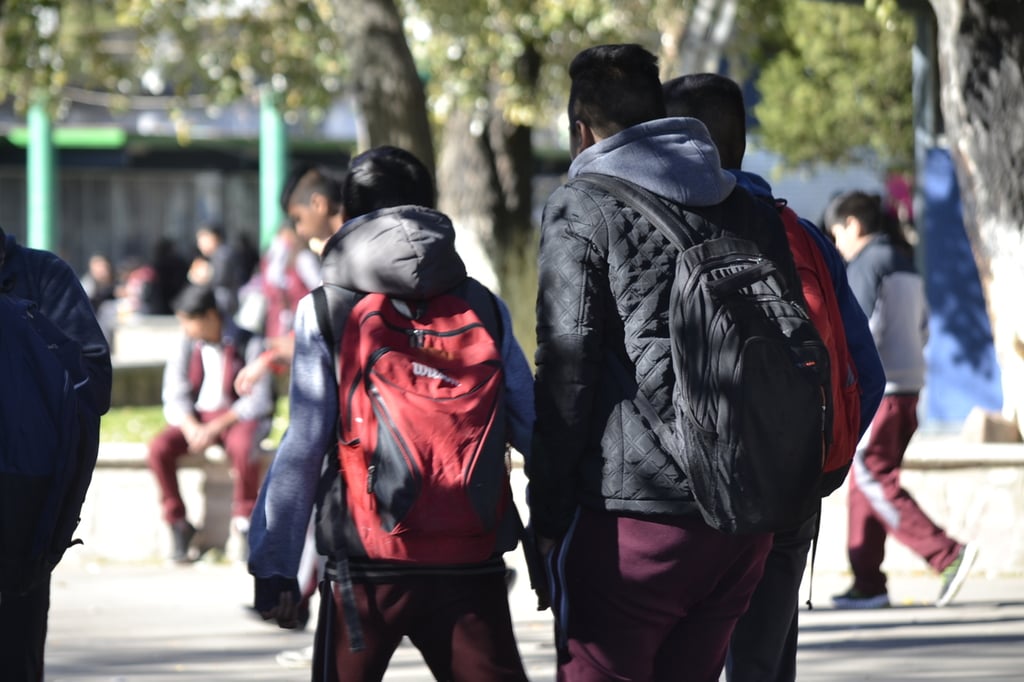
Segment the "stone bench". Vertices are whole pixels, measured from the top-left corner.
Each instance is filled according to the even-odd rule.
[[[1024,443],[967,443],[958,436],[918,434],[911,443],[905,458],[901,482],[927,514],[956,540],[977,542],[981,550],[973,572],[980,574],[1001,575],[1024,573],[1024,502]],[[823,501],[822,520],[815,570],[844,572],[848,570],[846,551],[847,523],[847,483]],[[893,572],[931,572],[925,562],[891,537],[887,542],[884,569]]]
[[[1024,444],[969,444],[954,436],[917,435],[908,450],[902,480],[908,490],[935,521],[957,539],[978,541],[981,551],[974,572],[991,575],[1024,574],[1024,500]],[[79,535],[87,543],[68,552],[66,560],[148,561],[168,556],[169,534],[161,518],[156,482],[145,461],[145,444],[104,444],[85,506]],[[231,481],[228,464],[211,452],[212,458],[191,455],[180,460],[179,479],[191,522],[203,531],[196,541],[205,546],[224,547],[230,517]],[[824,500],[815,571],[846,573],[848,569],[846,553],[847,522],[845,485]],[[884,568],[893,573],[930,573],[926,563],[891,538],[887,546]],[[522,501],[525,479],[519,469],[512,478],[523,515],[528,513]]]
[[[142,562],[165,559],[170,553],[170,533],[162,518],[158,487],[146,459],[146,443],[103,443],[83,510],[77,534],[84,542],[83,546],[71,548],[65,560]],[[178,459],[178,481],[189,519],[199,531],[192,545],[231,554],[233,548],[228,546],[233,484],[229,462],[222,448],[214,445],[202,454],[190,454]],[[259,454],[265,473],[274,453],[261,450]]]

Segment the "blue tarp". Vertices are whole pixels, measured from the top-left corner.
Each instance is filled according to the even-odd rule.
[[[926,290],[931,311],[929,344],[926,350],[928,365],[922,417],[927,424],[935,426],[960,424],[975,405],[996,412],[1002,407],[1001,377],[994,351],[992,333],[977,269],[964,227],[959,190],[951,157],[947,149],[933,148],[926,152],[925,163],[921,166],[920,189],[923,201],[923,210],[919,220],[922,236]]]

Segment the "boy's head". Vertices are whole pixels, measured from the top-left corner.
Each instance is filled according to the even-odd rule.
[[[208,287],[196,285],[188,285],[175,299],[173,305],[174,312],[185,334],[189,338],[214,343],[221,342],[223,328],[223,318],[218,308],[213,290]]]
[[[695,118],[704,123],[720,155],[723,168],[740,169],[745,152],[746,134],[746,113],[742,91],[733,80],[717,74],[702,73],[687,75],[666,81],[663,86],[667,116]]]
[[[342,195],[342,212],[344,220],[352,219],[377,210],[404,205],[415,205],[434,208],[436,203],[436,195],[433,181],[429,171],[424,164],[411,153],[403,149],[391,146],[381,146],[369,150],[353,158],[343,184]]]
[[[201,254],[206,258],[210,258],[220,245],[224,244],[225,238],[225,233],[223,227],[218,223],[211,222],[200,225],[196,230],[196,245]]]
[[[836,243],[837,250],[849,261],[869,238],[883,229],[881,199],[877,194],[871,194],[860,191],[851,191],[836,196],[825,210],[825,227]]]
[[[582,51],[571,62],[569,69],[571,81],[568,109],[570,129],[570,151],[573,158],[586,148],[629,127],[666,116],[656,57],[637,44],[595,46]]]
[[[340,224],[341,188],[342,174],[328,167],[304,165],[294,169],[287,179],[281,195],[281,207],[294,226],[297,234],[304,240],[327,240]]]

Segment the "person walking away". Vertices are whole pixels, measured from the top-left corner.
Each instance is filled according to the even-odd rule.
[[[532,526],[552,574],[560,680],[719,680],[733,626],[748,606],[771,545],[771,533],[729,534],[712,528],[704,520],[679,461],[676,440],[642,415],[645,401],[664,425],[673,421],[676,372],[670,350],[669,305],[679,250],[644,214],[591,184],[574,181],[593,172],[633,183],[653,194],[682,223],[696,212],[761,236],[784,256],[784,231],[773,208],[758,204],[720,165],[719,155],[703,124],[692,119],[667,118],[656,58],[638,45],[602,45],[581,51],[569,65],[570,181],[555,191],[545,205],[540,248],[536,367],[536,422],[531,458],[527,461]],[[785,277],[797,280],[791,257]]]
[[[884,395],[868,431],[858,445],[849,484],[848,555],[854,579],[849,590],[832,598],[836,608],[874,608],[890,606],[886,577],[881,568],[886,537],[890,534],[925,560],[942,578],[935,606],[945,606],[956,597],[977,556],[977,545],[956,541],[931,520],[899,481],[905,451],[918,425],[917,406],[925,375],[924,347],[928,336],[928,313],[923,281],[914,265],[912,248],[903,236],[898,223],[884,221],[880,197],[853,190],[836,197],[826,209],[826,223],[840,253],[845,257],[850,285],[868,319],[887,379]]]
[[[245,363],[254,361],[263,350],[262,338],[239,329],[221,313],[213,291],[208,287],[188,285],[175,300],[175,311],[183,333],[179,351],[169,358],[165,367],[162,392],[163,410],[167,425],[148,445],[148,462],[159,486],[163,518],[170,528],[172,541],[171,561],[184,564],[190,560],[189,547],[196,531],[188,519],[177,481],[177,460],[188,453],[201,453],[214,444],[223,446],[231,463],[234,483],[231,530],[244,538],[248,532],[250,515],[260,486],[260,466],[255,454],[261,439],[269,433],[274,407],[272,379],[269,375],[258,381],[247,395],[239,397],[233,389],[234,380]]]
[[[300,593],[296,578],[308,522],[317,504],[318,548],[327,558],[329,580],[322,585],[313,669],[316,680],[381,680],[402,637],[408,635],[438,679],[525,680],[525,675],[514,637],[505,586],[502,553],[515,546],[514,506],[504,510],[494,534],[476,531],[463,536],[435,535],[413,522],[413,512],[397,517],[410,528],[398,535],[386,534],[381,519],[367,519],[366,514],[398,514],[402,498],[391,495],[402,467],[391,470],[384,432],[374,431],[357,440],[338,435],[373,417],[360,406],[368,392],[346,378],[359,361],[354,341],[361,329],[344,314],[370,302],[391,318],[398,308],[428,309],[441,299],[482,320],[480,341],[499,355],[502,372],[497,394],[505,405],[485,443],[446,427],[436,434],[467,441],[444,452],[459,454],[480,449],[486,466],[504,468],[502,451],[491,447],[508,443],[527,454],[533,416],[531,372],[512,331],[507,306],[467,275],[454,246],[454,230],[447,217],[433,209],[436,194],[427,168],[406,150],[380,146],[354,158],[343,186],[340,214],[343,224],[324,246],[322,274],[325,285],[300,301],[295,322],[295,347],[290,396],[291,423],[264,483],[253,518],[249,568],[255,579],[255,607],[283,627],[295,627]],[[409,373],[425,387],[461,384],[446,373],[444,355],[413,361]],[[429,517],[439,519],[458,491],[441,492],[428,485],[425,473],[420,488],[398,486],[414,496],[429,489],[438,495]],[[318,497],[317,487],[326,463],[326,481],[339,492]],[[387,546],[409,553],[405,560],[385,558]],[[342,477],[337,474],[336,454],[347,458]],[[444,546],[444,557],[416,555]],[[390,415],[393,396],[378,404]],[[318,290],[330,305],[318,311]],[[430,349],[435,342],[428,331],[422,340]],[[434,424],[420,413],[419,424]],[[362,478],[352,485],[355,470]],[[387,390],[374,382],[373,391]]]
[[[775,533],[764,571],[747,611],[741,616],[731,637],[726,665],[726,675],[730,682],[795,680],[798,630],[799,590],[811,545],[817,533],[819,513],[800,526]],[[741,170],[746,144],[746,110],[741,89],[733,80],[717,74],[704,73],[687,75],[666,81],[663,86],[668,115],[695,118],[705,124],[721,156],[722,163],[751,194],[775,205],[771,187],[761,176]],[[809,235],[828,270],[815,273],[817,282],[823,280],[831,286],[841,319],[843,341],[853,362],[853,377],[858,381],[859,417],[858,436],[864,434],[881,399],[885,381],[883,369],[865,316],[849,286],[842,257],[820,229],[802,219],[798,228]],[[846,378],[847,369],[833,356],[833,385]],[[824,299],[825,292],[813,292],[806,299]],[[828,488],[838,487],[842,480],[831,480]]]
[[[78,398],[78,444],[74,455],[78,461],[77,474],[68,489],[63,511],[72,533],[89,485],[98,453],[100,418],[110,407],[112,373],[109,347],[93,312],[92,306],[73,269],[57,256],[47,251],[27,248],[19,244],[13,235],[7,235],[0,228],[0,289],[8,295],[33,302],[42,316],[80,347],[87,380],[76,393]],[[44,659],[50,601],[50,579],[48,575],[24,594],[0,593],[0,677],[6,680],[31,681],[42,680],[44,675]],[[16,391],[24,389],[5,378],[0,381],[0,391]]]

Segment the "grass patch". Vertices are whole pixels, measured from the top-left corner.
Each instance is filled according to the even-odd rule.
[[[101,421],[100,438],[101,442],[147,442],[157,435],[166,425],[161,406],[125,406],[111,408]],[[288,400],[286,396],[278,398],[270,435],[267,439],[276,447],[280,440],[288,423]]]

